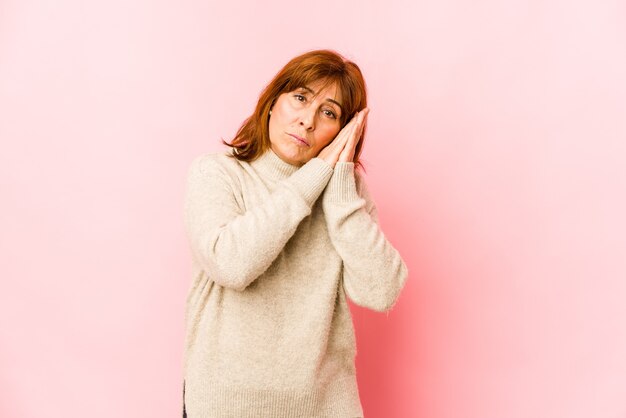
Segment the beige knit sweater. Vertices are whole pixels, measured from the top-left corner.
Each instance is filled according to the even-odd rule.
[[[186,302],[186,328],[183,389],[184,407],[189,418],[242,417],[363,417],[357,384],[355,365],[356,345],[352,320],[346,296],[358,305],[382,312],[387,311],[394,305],[407,277],[407,268],[397,250],[388,242],[378,224],[376,209],[360,173],[354,170],[354,163],[338,162],[334,169],[321,158],[313,158],[300,168],[286,163],[270,150],[251,163],[241,162],[224,153],[209,153],[198,156],[189,167],[184,207],[184,221],[192,255],[193,276]]]

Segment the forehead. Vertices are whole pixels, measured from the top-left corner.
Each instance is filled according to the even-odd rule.
[[[300,88],[307,88],[311,90],[322,99],[331,99],[341,103],[341,92],[338,86],[337,82],[333,81],[321,80],[317,80],[305,84],[305,85]]]

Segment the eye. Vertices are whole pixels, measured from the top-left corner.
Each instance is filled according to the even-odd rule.
[[[325,115],[331,118],[335,119],[337,118],[336,114],[332,111],[328,109],[324,109],[323,112]]]
[[[306,97],[304,95],[300,94],[294,94],[295,99],[301,102],[305,102],[306,101]]]

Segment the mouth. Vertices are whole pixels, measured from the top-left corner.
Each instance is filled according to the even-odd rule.
[[[288,135],[295,139],[307,147],[311,145],[308,142],[308,141],[301,137],[293,134],[288,133]]]

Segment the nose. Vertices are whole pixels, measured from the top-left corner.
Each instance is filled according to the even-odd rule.
[[[300,115],[300,125],[307,131],[315,129],[315,110],[313,106],[303,109]]]

